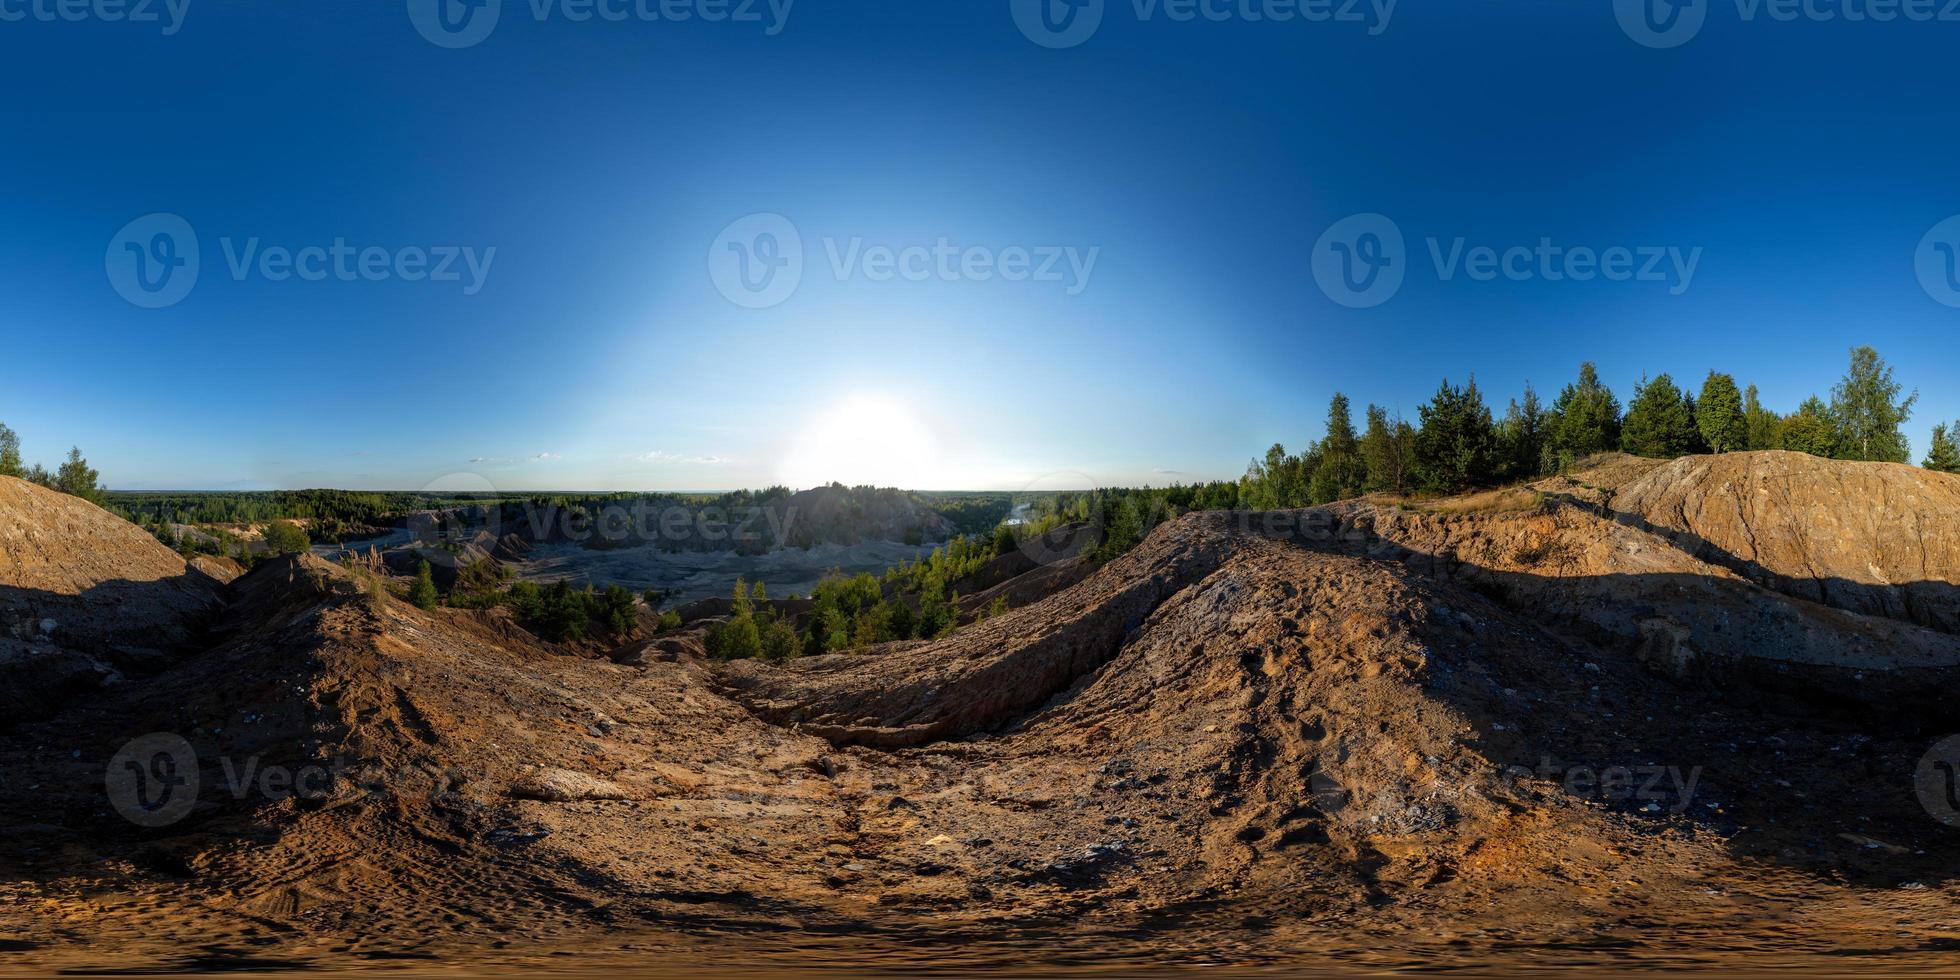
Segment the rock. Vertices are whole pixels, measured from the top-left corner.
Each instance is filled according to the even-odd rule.
[[[610,781],[567,770],[547,767],[539,767],[523,774],[513,781],[510,791],[511,797],[552,802],[565,802],[585,800],[622,800],[632,798],[626,790]]]

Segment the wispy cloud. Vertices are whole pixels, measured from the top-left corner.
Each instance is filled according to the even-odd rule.
[[[726,457],[711,455],[688,455],[656,450],[638,455],[633,458],[641,462],[660,464],[720,465],[731,461]]]
[[[1152,473],[1158,475],[1183,475],[1183,471],[1159,467],[1152,470]]]
[[[468,461],[474,465],[504,465],[516,463],[535,463],[563,459],[561,454],[546,452],[542,452],[536,455],[516,459],[501,457],[491,457],[485,456],[473,457]]]

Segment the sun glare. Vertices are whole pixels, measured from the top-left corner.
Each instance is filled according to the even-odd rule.
[[[909,405],[897,399],[882,395],[861,394],[852,396],[814,416],[785,450],[779,480],[794,489],[805,489],[834,481],[852,486],[867,484],[912,489],[931,485],[937,466],[937,441]]]

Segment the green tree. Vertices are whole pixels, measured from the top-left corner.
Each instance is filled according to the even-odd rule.
[[[1703,438],[1712,452],[1719,454],[1748,448],[1749,422],[1741,395],[1732,376],[1711,371],[1704,383],[1699,401],[1695,408],[1695,422]]]
[[[1783,448],[1781,436],[1782,418],[1775,413],[1761,405],[1757,385],[1751,384],[1744,393],[1744,412],[1747,437],[1747,448],[1751,450],[1770,450]]]
[[[778,620],[772,619],[768,626],[760,630],[760,655],[767,660],[780,663],[795,658],[799,652],[799,641],[794,629],[788,623]]]
[[[1513,399],[1509,404],[1505,417],[1498,425],[1500,476],[1507,479],[1526,479],[1540,474],[1543,462],[1548,417],[1533,387],[1527,382],[1521,400]]]
[[[1366,466],[1359,453],[1359,444],[1351,416],[1351,404],[1346,395],[1336,392],[1332,398],[1328,413],[1325,436],[1318,446],[1309,482],[1308,494],[1309,502],[1316,505],[1357,496],[1362,493],[1366,477]]]
[[[78,447],[72,448],[67,458],[54,477],[54,489],[100,505],[103,499],[103,493],[99,485],[99,474],[89,466]]]
[[[1346,395],[1336,392],[1331,398],[1327,418],[1325,436],[1322,443],[1324,451],[1330,454],[1354,455],[1357,447],[1357,436],[1351,417],[1351,403]]]
[[[1862,346],[1852,350],[1850,367],[1841,382],[1833,388],[1830,412],[1839,440],[1835,457],[1850,460],[1905,462],[1909,461],[1909,445],[1901,430],[1918,398],[1917,392],[1899,401],[1903,386],[1893,380],[1892,370],[1872,347]]]
[[[1613,450],[1619,447],[1622,421],[1620,404],[1612,392],[1599,381],[1595,365],[1587,361],[1581,365],[1578,383],[1564,387],[1554,403],[1548,421],[1542,471],[1557,471],[1590,454]]]
[[[561,580],[551,584],[543,590],[534,630],[544,639],[554,642],[576,642],[585,639],[589,625],[590,609],[587,595],[581,590],[575,589],[569,581]]]
[[[287,521],[274,521],[267,525],[263,533],[264,543],[269,553],[274,555],[295,554],[307,551],[311,544],[307,535],[297,524]]]
[[[1488,482],[1494,474],[1496,442],[1494,423],[1472,376],[1467,386],[1458,388],[1445,379],[1430,402],[1418,408],[1421,422],[1415,441],[1416,467],[1423,485],[1430,490],[1448,493]]]
[[[1405,421],[1391,418],[1387,410],[1371,404],[1367,409],[1368,429],[1360,441],[1359,450],[1365,465],[1365,490],[1402,492],[1408,489],[1413,456],[1414,431]]]
[[[1668,374],[1663,373],[1650,381],[1643,381],[1636,389],[1635,397],[1629,404],[1621,430],[1621,447],[1623,451],[1637,455],[1656,458],[1671,458],[1692,452],[1698,440],[1692,412],[1688,402]]]
[[[1927,469],[1947,473],[1960,473],[1960,441],[1955,438],[1955,431],[1943,423],[1935,425],[1932,432],[1931,447],[1927,456],[1922,465]]]
[[[414,605],[423,610],[432,610],[438,605],[440,598],[437,588],[433,580],[430,563],[425,560],[418,563],[415,580],[411,589],[409,598]]]
[[[1826,457],[1831,456],[1840,442],[1833,419],[1826,405],[1817,396],[1811,396],[1804,401],[1797,412],[1783,419],[1780,436],[1781,445],[1786,450]]]
[[[612,585],[599,594],[595,618],[602,624],[610,636],[618,638],[628,637],[634,632],[638,620],[636,600],[632,592],[623,586]]]
[[[27,475],[20,452],[18,435],[3,423],[0,423],[0,476],[8,477],[23,478]]]
[[[760,631],[753,617],[743,616],[710,627],[706,637],[706,648],[711,657],[721,660],[750,659],[761,655],[762,647]]]

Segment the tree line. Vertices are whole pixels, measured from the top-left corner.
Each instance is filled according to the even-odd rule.
[[[1558,473],[1591,454],[1615,450],[1651,458],[1756,450],[1789,450],[1838,459],[1906,463],[1911,453],[1902,427],[1910,418],[1918,393],[1906,394],[1887,363],[1870,346],[1852,349],[1848,370],[1826,400],[1813,394],[1786,416],[1764,407],[1755,384],[1742,389],[1733,375],[1711,370],[1696,392],[1683,389],[1666,373],[1639,382],[1625,408],[1589,361],[1547,407],[1529,383],[1500,418],[1493,414],[1473,377],[1461,387],[1445,379],[1431,399],[1419,407],[1415,425],[1376,405],[1367,406],[1365,428],[1357,432],[1347,395],[1335,393],[1329,406],[1324,437],[1296,455],[1277,444],[1251,463],[1239,486],[1239,506],[1252,510],[1311,506],[1372,492],[1447,494]],[[1960,473],[1960,427],[1936,426],[1925,468]]]
[[[98,472],[91,468],[78,447],[72,448],[66,460],[52,473],[39,463],[24,465],[18,435],[4,423],[0,423],[0,475],[26,480],[46,488],[73,495],[99,505],[104,504],[105,492],[100,485]]]

